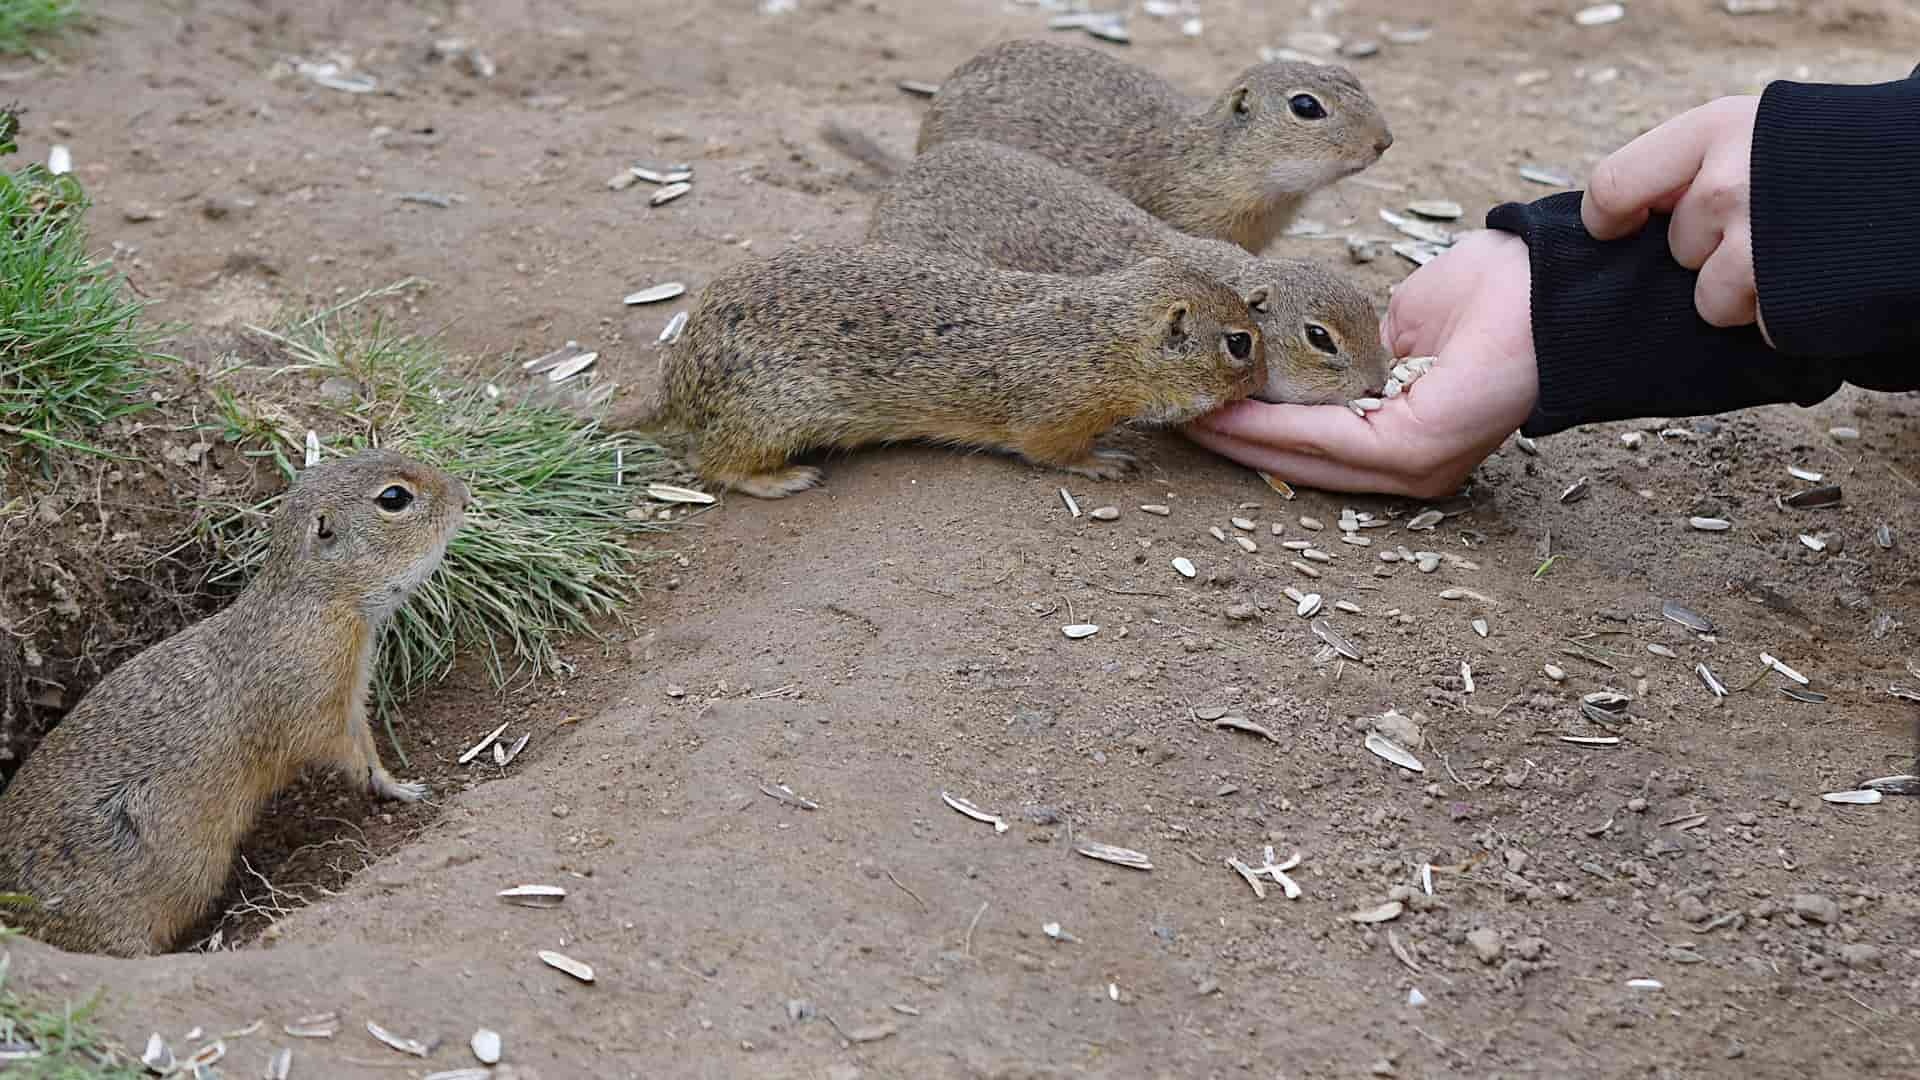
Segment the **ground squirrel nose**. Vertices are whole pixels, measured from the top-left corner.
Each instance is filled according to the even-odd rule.
[[[1391,132],[1383,132],[1373,145],[1377,153],[1383,153],[1393,145],[1394,140]]]

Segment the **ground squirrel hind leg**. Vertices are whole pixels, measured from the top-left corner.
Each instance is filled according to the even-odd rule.
[[[724,441],[710,436],[699,451],[697,469],[704,480],[762,499],[777,499],[800,493],[820,485],[825,474],[817,467],[790,464],[790,457],[783,450],[756,445],[746,448],[727,445]]]
[[[1138,473],[1140,464],[1136,456],[1128,451],[1097,444],[1091,440],[1061,433],[1047,433],[1030,438],[1013,445],[1013,449],[1032,462],[1100,480],[1115,480],[1130,477]]]
[[[429,791],[424,783],[398,781],[382,764],[368,718],[363,709],[357,711],[350,724],[349,746],[342,766],[356,781],[365,783],[376,797],[393,801],[414,802],[422,800]]]

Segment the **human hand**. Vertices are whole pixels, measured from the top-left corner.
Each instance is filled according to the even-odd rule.
[[[1469,234],[1435,260],[1417,270],[1395,289],[1380,333],[1396,357],[1436,355],[1434,367],[1409,388],[1363,419],[1343,405],[1301,406],[1244,400],[1210,414],[1184,429],[1189,438],[1229,458],[1282,479],[1327,490],[1439,497],[1453,493],[1480,462],[1525,421],[1538,397],[1538,375],[1531,327],[1529,254],[1524,241],[1510,233],[1486,231]]]
[[[1734,95],[1688,111],[1632,141],[1599,163],[1581,200],[1582,219],[1591,235],[1602,241],[1628,236],[1643,226],[1651,212],[1671,213],[1667,240],[1677,263],[1698,273],[1694,305],[1704,321],[1716,327],[1736,327],[1758,322],[1763,339],[1767,335],[1758,305],[1750,216],[1750,157],[1759,97]]]

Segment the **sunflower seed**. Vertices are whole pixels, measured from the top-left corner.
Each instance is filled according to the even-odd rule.
[[[1710,634],[1714,632],[1714,625],[1708,618],[1672,601],[1663,602],[1662,613],[1663,617],[1699,633]]]
[[[1582,477],[1563,491],[1559,497],[1559,503],[1571,503],[1579,501],[1587,496],[1589,492],[1589,482],[1586,477]]]
[[[1664,988],[1663,984],[1658,980],[1649,978],[1628,979],[1625,984],[1629,989],[1648,990],[1660,990]]]
[[[1565,680],[1567,675],[1564,669],[1554,664],[1548,663],[1543,666],[1543,672],[1550,680],[1557,683]]]
[[[1236,535],[1232,538],[1243,550],[1249,553],[1257,553],[1258,547],[1254,541],[1244,536]]]
[[[494,1065],[500,1061],[502,1054],[502,1039],[498,1033],[482,1027],[476,1031],[470,1040],[470,1048],[476,1059],[485,1065]]]
[[[1397,744],[1376,732],[1369,732],[1364,741],[1365,748],[1375,755],[1399,767],[1418,773],[1424,773],[1424,765],[1412,754]]]
[[[1364,614],[1361,608],[1356,604],[1350,601],[1342,600],[1334,604],[1335,609],[1344,612],[1351,614],[1358,615]]]
[[[1902,774],[1869,780],[1862,783],[1861,788],[1891,793],[1909,795],[1920,794],[1920,775],[1910,774]]]
[[[1697,530],[1706,531],[1728,531],[1731,527],[1731,522],[1725,519],[1695,516],[1688,519],[1691,527]]]
[[[1325,563],[1333,561],[1333,556],[1326,551],[1316,548],[1308,548],[1300,552],[1302,557],[1312,561]]]
[[[1593,27],[1609,24],[1620,20],[1625,14],[1625,7],[1617,2],[1586,7],[1575,13],[1574,20],[1578,26]]]
[[[1535,166],[1528,165],[1518,168],[1518,175],[1527,181],[1546,186],[1561,188],[1571,188],[1574,181],[1563,173]]]
[[[1225,706],[1200,706],[1193,709],[1195,717],[1204,721],[1213,721],[1227,715],[1229,711]]]
[[[1142,504],[1138,508],[1143,512],[1159,516],[1165,517],[1170,515],[1170,507],[1158,504]]]
[[[1677,659],[1677,653],[1672,649],[1664,644],[1656,643],[1649,643],[1646,650],[1651,654],[1671,659]]]
[[[591,966],[554,951],[542,950],[537,955],[542,962],[582,982],[592,983],[596,980]]]
[[[1079,639],[1091,636],[1099,631],[1100,627],[1095,624],[1075,624],[1061,627],[1064,635],[1070,639]]]
[[[1306,593],[1296,606],[1296,613],[1298,617],[1309,618],[1318,613],[1322,605],[1322,596],[1317,593]]]
[[[680,282],[667,282],[628,294],[623,301],[626,305],[644,305],[672,299],[680,296],[686,292],[686,286]]]
[[[716,497],[706,492],[660,483],[650,483],[645,490],[649,498],[664,502],[707,505],[717,502]]]
[[[1392,251],[1418,266],[1423,266],[1437,258],[1448,250],[1445,246],[1424,241],[1408,240],[1393,243],[1390,247]]]
[[[1644,433],[1636,431],[1624,432],[1620,437],[1621,441],[1624,446],[1629,449],[1636,449],[1641,445],[1644,440]]]
[[[431,1054],[430,1048],[417,1040],[400,1037],[370,1020],[366,1024],[366,1029],[372,1037],[399,1052],[413,1056],[424,1058]]]
[[[1377,213],[1383,221],[1417,242],[1443,249],[1453,244],[1456,238],[1452,231],[1438,225],[1404,216],[1382,208]]]
[[[554,367],[546,373],[549,381],[555,383],[563,382],[579,374],[595,363],[598,356],[598,352],[586,352]]]
[[[1103,521],[1110,521],[1117,520],[1120,515],[1119,507],[1111,506],[1103,506],[1089,511],[1088,516],[1094,520]]]
[[[1192,578],[1196,577],[1196,571],[1192,562],[1184,557],[1177,557],[1172,560],[1172,565],[1183,577]]]
[[[1312,632],[1340,655],[1357,663],[1363,659],[1362,654],[1351,642],[1335,630],[1323,619],[1316,619],[1309,625]],[[1343,601],[1334,606],[1338,607],[1353,608]]]
[[[176,1066],[175,1056],[161,1035],[156,1032],[150,1035],[141,1059],[143,1065],[152,1072],[162,1075],[172,1072]]]
[[[1882,549],[1891,550],[1894,545],[1893,534],[1889,525],[1882,523],[1875,529],[1874,536],[1876,544]]]
[[[1290,501],[1295,498],[1296,494],[1292,488],[1284,481],[1265,471],[1257,471],[1263,482],[1283,498]]]
[[[1574,745],[1593,747],[1608,747],[1620,745],[1621,739],[1617,736],[1584,736],[1562,735],[1557,738],[1563,742]]]
[[[1305,563],[1297,560],[1293,560],[1288,564],[1293,568],[1304,575],[1310,578],[1317,578],[1321,576],[1320,571]]]
[[[1780,0],[1722,0],[1722,8],[1729,15],[1771,14],[1781,10]]]
[[[1227,534],[1217,526],[1209,526],[1208,533],[1219,542],[1227,542]]]
[[[657,207],[675,200],[688,193],[691,189],[691,184],[683,181],[668,184],[658,189],[649,199],[650,206]]]
[[[1835,804],[1862,805],[1875,805],[1883,800],[1883,792],[1878,789],[1869,788],[1856,790],[1826,793],[1821,796],[1823,801]]]
[[[1497,606],[1491,598],[1467,589],[1454,587],[1442,590],[1438,595],[1443,600],[1469,600],[1490,605]]]
[[[283,1031],[291,1037],[329,1039],[338,1032],[338,1014],[331,1012],[302,1016],[292,1023],[283,1027]]]
[[[68,174],[72,171],[72,157],[68,146],[56,144],[50,147],[47,166],[47,171],[56,176]]]
[[[1434,552],[1419,552],[1414,554],[1417,569],[1422,573],[1430,574],[1437,570],[1441,562],[1441,554]]]
[[[511,723],[503,723],[489,734],[462,754],[457,760],[457,764],[467,764],[486,750],[502,735]]]
[[[1770,654],[1762,652],[1759,656],[1761,662],[1778,673],[1804,686],[1810,684],[1810,680]]]
[[[657,339],[657,344],[672,344],[678,340],[688,323],[689,315],[688,311],[682,310],[674,314],[662,330]]]
[[[1214,721],[1215,728],[1220,729],[1241,731],[1261,736],[1277,744],[1280,740],[1268,729],[1243,717],[1227,716]]]
[[[1781,694],[1795,701],[1810,704],[1824,704],[1829,700],[1827,695],[1793,686],[1783,686],[1778,688]]]
[[[316,431],[309,429],[306,434],[304,452],[304,467],[309,468],[318,464],[321,459],[321,443]]]
[[[1826,485],[1801,491],[1780,499],[1779,503],[1783,508],[1802,509],[1815,509],[1833,507],[1841,504],[1843,500],[1842,489],[1839,485]]]
[[[1789,466],[1787,470],[1794,478],[1810,483],[1818,483],[1824,478],[1822,473],[1795,466]]]
[[[902,80],[896,84],[898,89],[910,95],[921,97],[933,97],[938,91],[940,84],[936,83],[914,80]]]
[[[547,909],[558,907],[564,900],[567,894],[564,888],[554,885],[520,885],[496,893],[497,897],[510,904],[525,907]]]
[[[1407,522],[1406,528],[1411,531],[1423,531],[1432,530],[1444,519],[1445,515],[1441,511],[1429,509],[1421,512]]]
[[[1001,817],[985,812],[968,800],[954,796],[943,790],[941,797],[945,803],[958,812],[975,820],[992,825],[996,834],[1005,833],[1010,828]]]
[[[529,374],[538,374],[552,369],[588,351],[575,341],[568,340],[558,349],[523,363],[523,371]]]
[[[623,191],[637,183],[640,178],[633,169],[625,169],[606,180],[606,186],[613,191]]]
[[[1082,842],[1074,849],[1085,857],[1145,871],[1153,869],[1150,859],[1143,853],[1099,842],[1087,840]]]
[[[1836,441],[1854,441],[1860,439],[1860,433],[1857,428],[1846,426],[1837,426],[1829,429],[1828,435]]]
[[[1819,537],[1806,534],[1799,534],[1798,539],[1801,544],[1810,550],[1816,552],[1822,552],[1826,550],[1827,542]]]
[[[693,179],[692,165],[681,163],[655,168],[638,164],[631,166],[629,171],[638,179],[660,186],[688,182]]]
[[[271,1057],[265,1073],[266,1080],[289,1080],[292,1061],[292,1050],[288,1048],[281,1048]]]
[[[1060,487],[1058,493],[1073,518],[1081,517],[1081,511],[1073,496],[1065,487]]]
[[[1470,621],[1472,628],[1478,636],[1484,638],[1488,637],[1489,629],[1486,619],[1476,618]]]
[[[1695,672],[1710,691],[1718,698],[1723,698],[1727,696],[1727,691],[1722,683],[1704,663],[1696,664]]]
[[[1890,684],[1888,692],[1893,696],[1906,701],[1920,702],[1920,689],[1916,689],[1897,684]]]
[[[1375,907],[1349,913],[1348,918],[1355,923],[1368,924],[1375,924],[1387,922],[1397,918],[1402,914],[1404,907],[1401,901],[1394,900]]]
[[[1470,664],[1462,660],[1460,667],[1460,675],[1463,685],[1463,692],[1469,694],[1475,693],[1475,685]]]
[[[453,1070],[441,1071],[428,1074],[421,1080],[488,1080],[493,1074],[486,1068],[461,1068]]]
[[[1448,200],[1424,200],[1408,204],[1406,209],[1411,213],[1421,217],[1437,220],[1455,220],[1463,216],[1464,210],[1459,203]]]

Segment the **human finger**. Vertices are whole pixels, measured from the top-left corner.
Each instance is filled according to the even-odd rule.
[[[1685,187],[1700,170],[1711,144],[1718,119],[1707,105],[1689,111],[1643,134],[1601,161],[1593,173],[1581,201],[1582,220],[1591,235],[1602,241],[1620,238],[1640,228],[1655,201]]]
[[[1757,293],[1754,279],[1749,235],[1743,223],[1729,228],[1724,240],[1700,270],[1695,289],[1695,306],[1702,319],[1715,327],[1735,327],[1750,324],[1757,320]]]
[[[1345,461],[1313,454],[1286,451],[1264,444],[1254,443],[1192,424],[1183,431],[1189,439],[1215,453],[1289,483],[1329,491],[1399,495],[1417,494],[1409,488],[1410,478],[1400,472],[1357,466]]]
[[[1302,405],[1259,402],[1247,399],[1211,413],[1193,425],[1241,441],[1298,454],[1324,456],[1372,467],[1391,458],[1379,445],[1379,437],[1373,426],[1343,405]]]

